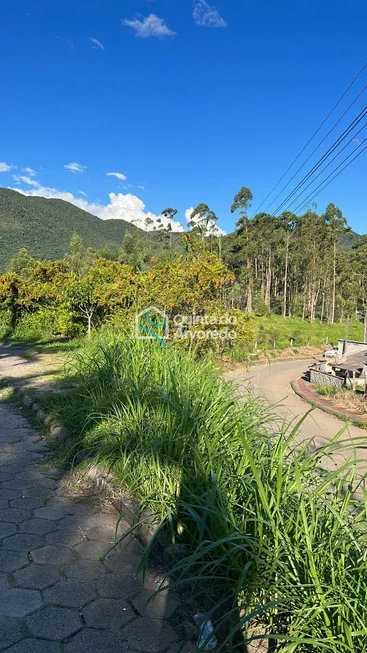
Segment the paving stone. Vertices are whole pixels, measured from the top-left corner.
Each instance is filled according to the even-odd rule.
[[[86,532],[87,535],[90,540],[96,540],[102,542],[113,543],[115,540],[115,528],[103,527],[99,526],[95,526],[87,529]]]
[[[3,650],[3,648],[8,647],[15,643],[19,641],[22,637],[21,627],[18,619],[7,617],[9,616],[0,616],[0,650]]]
[[[5,472],[1,471],[0,474],[0,483],[2,483],[5,481],[14,480],[15,476],[15,474],[12,474],[8,472]]]
[[[42,506],[42,499],[40,498],[24,497],[15,498],[10,501],[10,506],[16,508],[20,508],[28,510],[32,510],[38,508]]]
[[[52,491],[46,488],[36,487],[31,488],[22,490],[21,492],[21,496],[31,498],[39,498],[41,497],[44,501],[45,500],[52,496]]]
[[[9,508],[9,501],[4,499],[0,499],[0,510],[4,509]]]
[[[88,522],[89,522],[90,527],[96,526],[100,526],[102,529],[107,527],[112,528],[116,528],[117,519],[115,510],[107,512],[95,511],[89,518]]]
[[[4,482],[2,486],[5,489],[12,489],[19,490],[28,489],[32,487],[34,485],[32,481],[24,479],[15,479],[13,480]]]
[[[8,574],[1,572],[0,575],[0,591],[2,591],[9,588],[10,586],[9,581]]]
[[[57,488],[58,486],[58,481],[52,478],[44,477],[44,478],[37,481],[37,485],[38,485],[43,488],[52,489]]]
[[[48,519],[55,520],[55,521],[63,518],[67,515],[67,511],[65,508],[57,507],[47,505],[45,506],[34,510],[34,516],[37,518]]]
[[[58,523],[58,527],[60,528],[64,528],[68,530],[77,530],[81,528],[84,530],[83,525],[85,525],[85,521],[80,518],[80,516],[69,516],[62,518]]]
[[[0,489],[0,499],[3,500],[10,500],[22,496],[23,492],[20,490],[17,491],[13,490]]]
[[[177,608],[179,604],[176,598],[166,590],[156,594],[152,591],[144,589],[132,599],[133,607],[139,612],[141,616],[159,619],[168,619]]]
[[[5,616],[19,618],[17,617],[22,617],[38,609],[42,604],[41,595],[39,591],[26,589],[14,588],[13,588],[0,592],[0,615]]]
[[[57,525],[54,521],[42,519],[30,519],[20,524],[20,531],[24,532],[37,534],[44,535],[48,533],[57,529]]]
[[[72,549],[67,547],[50,545],[46,545],[31,552],[31,556],[33,561],[38,564],[46,564],[63,565],[71,563],[75,558]]]
[[[137,570],[141,562],[141,558],[137,556],[130,554],[124,554],[120,552],[113,551],[105,560],[105,564],[110,571],[122,573],[135,573]]]
[[[49,603],[66,607],[75,608],[79,608],[97,598],[97,595],[91,584],[78,581],[61,581],[51,588],[44,592],[43,596],[45,603]]]
[[[7,653],[61,653],[60,645],[55,642],[49,641],[42,641],[38,639],[28,638],[23,640],[11,648],[7,649]]]
[[[20,464],[16,464],[10,465],[10,464],[5,467],[3,467],[2,466],[1,471],[15,475],[20,472],[24,469],[24,467],[19,465]]]
[[[0,539],[16,533],[16,525],[12,523],[8,522],[0,522]]]
[[[104,542],[94,541],[87,541],[86,541],[74,547],[74,551],[76,552],[77,556],[81,558],[92,559],[99,559],[102,555],[108,549],[108,545]]]
[[[3,549],[6,549],[18,551],[31,551],[35,549],[44,545],[44,542],[42,538],[34,534],[26,533],[19,533],[7,538],[3,540]]]
[[[46,638],[60,641],[74,634],[82,627],[82,623],[76,611],[64,608],[54,607],[48,607],[26,618],[26,624],[33,636],[42,638]]]
[[[119,600],[103,598],[99,598],[85,606],[82,612],[87,626],[102,629],[119,629],[134,618],[135,618],[135,614],[129,604],[123,600]]]
[[[83,560],[63,569],[63,572],[67,578],[72,579],[86,581],[90,581],[95,580],[106,574],[106,570],[102,562],[93,560]]]
[[[123,633],[102,631],[89,628],[84,628],[84,629],[72,637],[65,646],[66,653],[125,653],[123,652],[129,653],[126,641],[123,637]]]
[[[8,508],[0,511],[0,522],[3,521],[8,522],[19,523],[29,519],[32,517],[32,513],[29,511],[16,508]]]
[[[13,574],[16,584],[24,588],[28,588],[42,590],[54,584],[60,580],[60,573],[54,565],[42,565],[32,564],[18,571]]]
[[[27,553],[21,552],[8,550],[6,551],[2,550],[0,553],[0,571],[11,572],[21,568],[30,563],[26,554]]]
[[[137,594],[142,591],[143,587],[140,581],[131,574],[120,574],[110,573],[94,582],[94,584],[99,596],[105,598],[122,599],[126,599],[136,595]]]
[[[73,547],[77,545],[86,540],[83,531],[71,531],[64,529],[60,529],[50,533],[46,535],[45,540],[46,538],[47,543],[56,545]]]
[[[124,628],[123,633],[131,648],[140,651],[144,651],[148,653],[159,653],[178,640],[176,633],[169,623],[159,620],[151,619],[144,617],[138,617]]]

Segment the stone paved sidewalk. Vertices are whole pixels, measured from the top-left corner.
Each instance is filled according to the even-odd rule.
[[[62,496],[60,473],[56,470],[43,471],[39,464],[47,452],[47,446],[15,407],[3,403],[0,409],[0,650],[9,653],[116,653],[141,650],[148,653],[172,652],[177,648],[179,640],[177,632],[168,621],[177,607],[176,599],[162,595],[152,602],[146,603],[156,586],[156,579],[153,573],[147,575],[144,587],[134,574],[141,560],[142,551],[137,541],[132,538],[102,562],[100,556],[114,539],[116,514],[71,501]]]

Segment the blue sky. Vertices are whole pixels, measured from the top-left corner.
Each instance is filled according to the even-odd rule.
[[[229,209],[233,196],[242,184],[252,188],[255,210],[365,62],[366,48],[367,3],[363,0],[296,0],[208,0],[32,0],[3,0],[0,29],[0,46],[2,65],[2,100],[0,130],[0,185],[51,196],[56,195],[75,201],[103,217],[124,217],[141,221],[169,206],[177,207],[182,224],[186,224],[184,211],[204,201],[218,214],[223,230],[232,230],[235,220]],[[340,206],[355,231],[367,232],[367,151],[316,199],[320,211],[330,200]],[[330,127],[367,82],[367,69],[328,124]],[[332,142],[363,107],[363,95],[324,146]],[[107,176],[107,172],[118,172],[127,179]]]

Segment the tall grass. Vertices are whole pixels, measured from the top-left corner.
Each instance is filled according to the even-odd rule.
[[[108,465],[122,485],[140,499],[142,506],[149,506],[159,518],[162,529],[169,532],[173,543],[184,543],[186,554],[173,564],[170,574],[173,586],[188,585],[205,604],[221,637],[222,646],[230,650],[265,635],[276,651],[350,651],[361,653],[367,649],[367,629],[366,502],[354,501],[355,462],[347,462],[335,472],[319,472],[322,457],[331,455],[338,438],[322,451],[313,454],[308,443],[295,447],[295,431],[271,432],[269,411],[261,401],[249,395],[243,403],[238,403],[231,386],[222,380],[211,362],[199,361],[189,352],[183,354],[155,343],[139,342],[126,337],[119,338],[105,332],[75,354],[74,369],[80,388],[63,401],[64,420],[74,436],[67,455],[76,464],[86,455]],[[209,594],[215,603],[206,602]]]
[[[312,322],[296,317],[284,318],[275,314],[270,315],[262,317],[257,321],[256,338],[259,349],[273,347],[280,349],[287,347],[291,345],[296,347],[303,346],[319,346],[332,343],[337,344],[337,339],[344,339],[347,333],[350,340],[363,340],[363,324],[353,320],[347,328],[345,323],[340,323],[330,324],[316,320]]]

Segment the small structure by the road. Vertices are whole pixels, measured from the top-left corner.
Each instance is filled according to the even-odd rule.
[[[367,342],[343,340],[341,338],[338,342],[338,353],[335,360],[321,361],[310,370],[310,381],[316,385],[326,385],[340,388],[345,387],[366,392],[367,388]]]
[[[337,360],[341,360],[354,354],[362,353],[367,351],[367,342],[361,341],[355,341],[343,339],[338,339],[338,349]]]
[[[336,360],[331,364],[334,372],[337,377],[344,380],[345,386],[355,390],[366,391],[367,367],[367,343],[364,343],[364,349],[361,348],[350,355],[344,356],[342,360]]]

